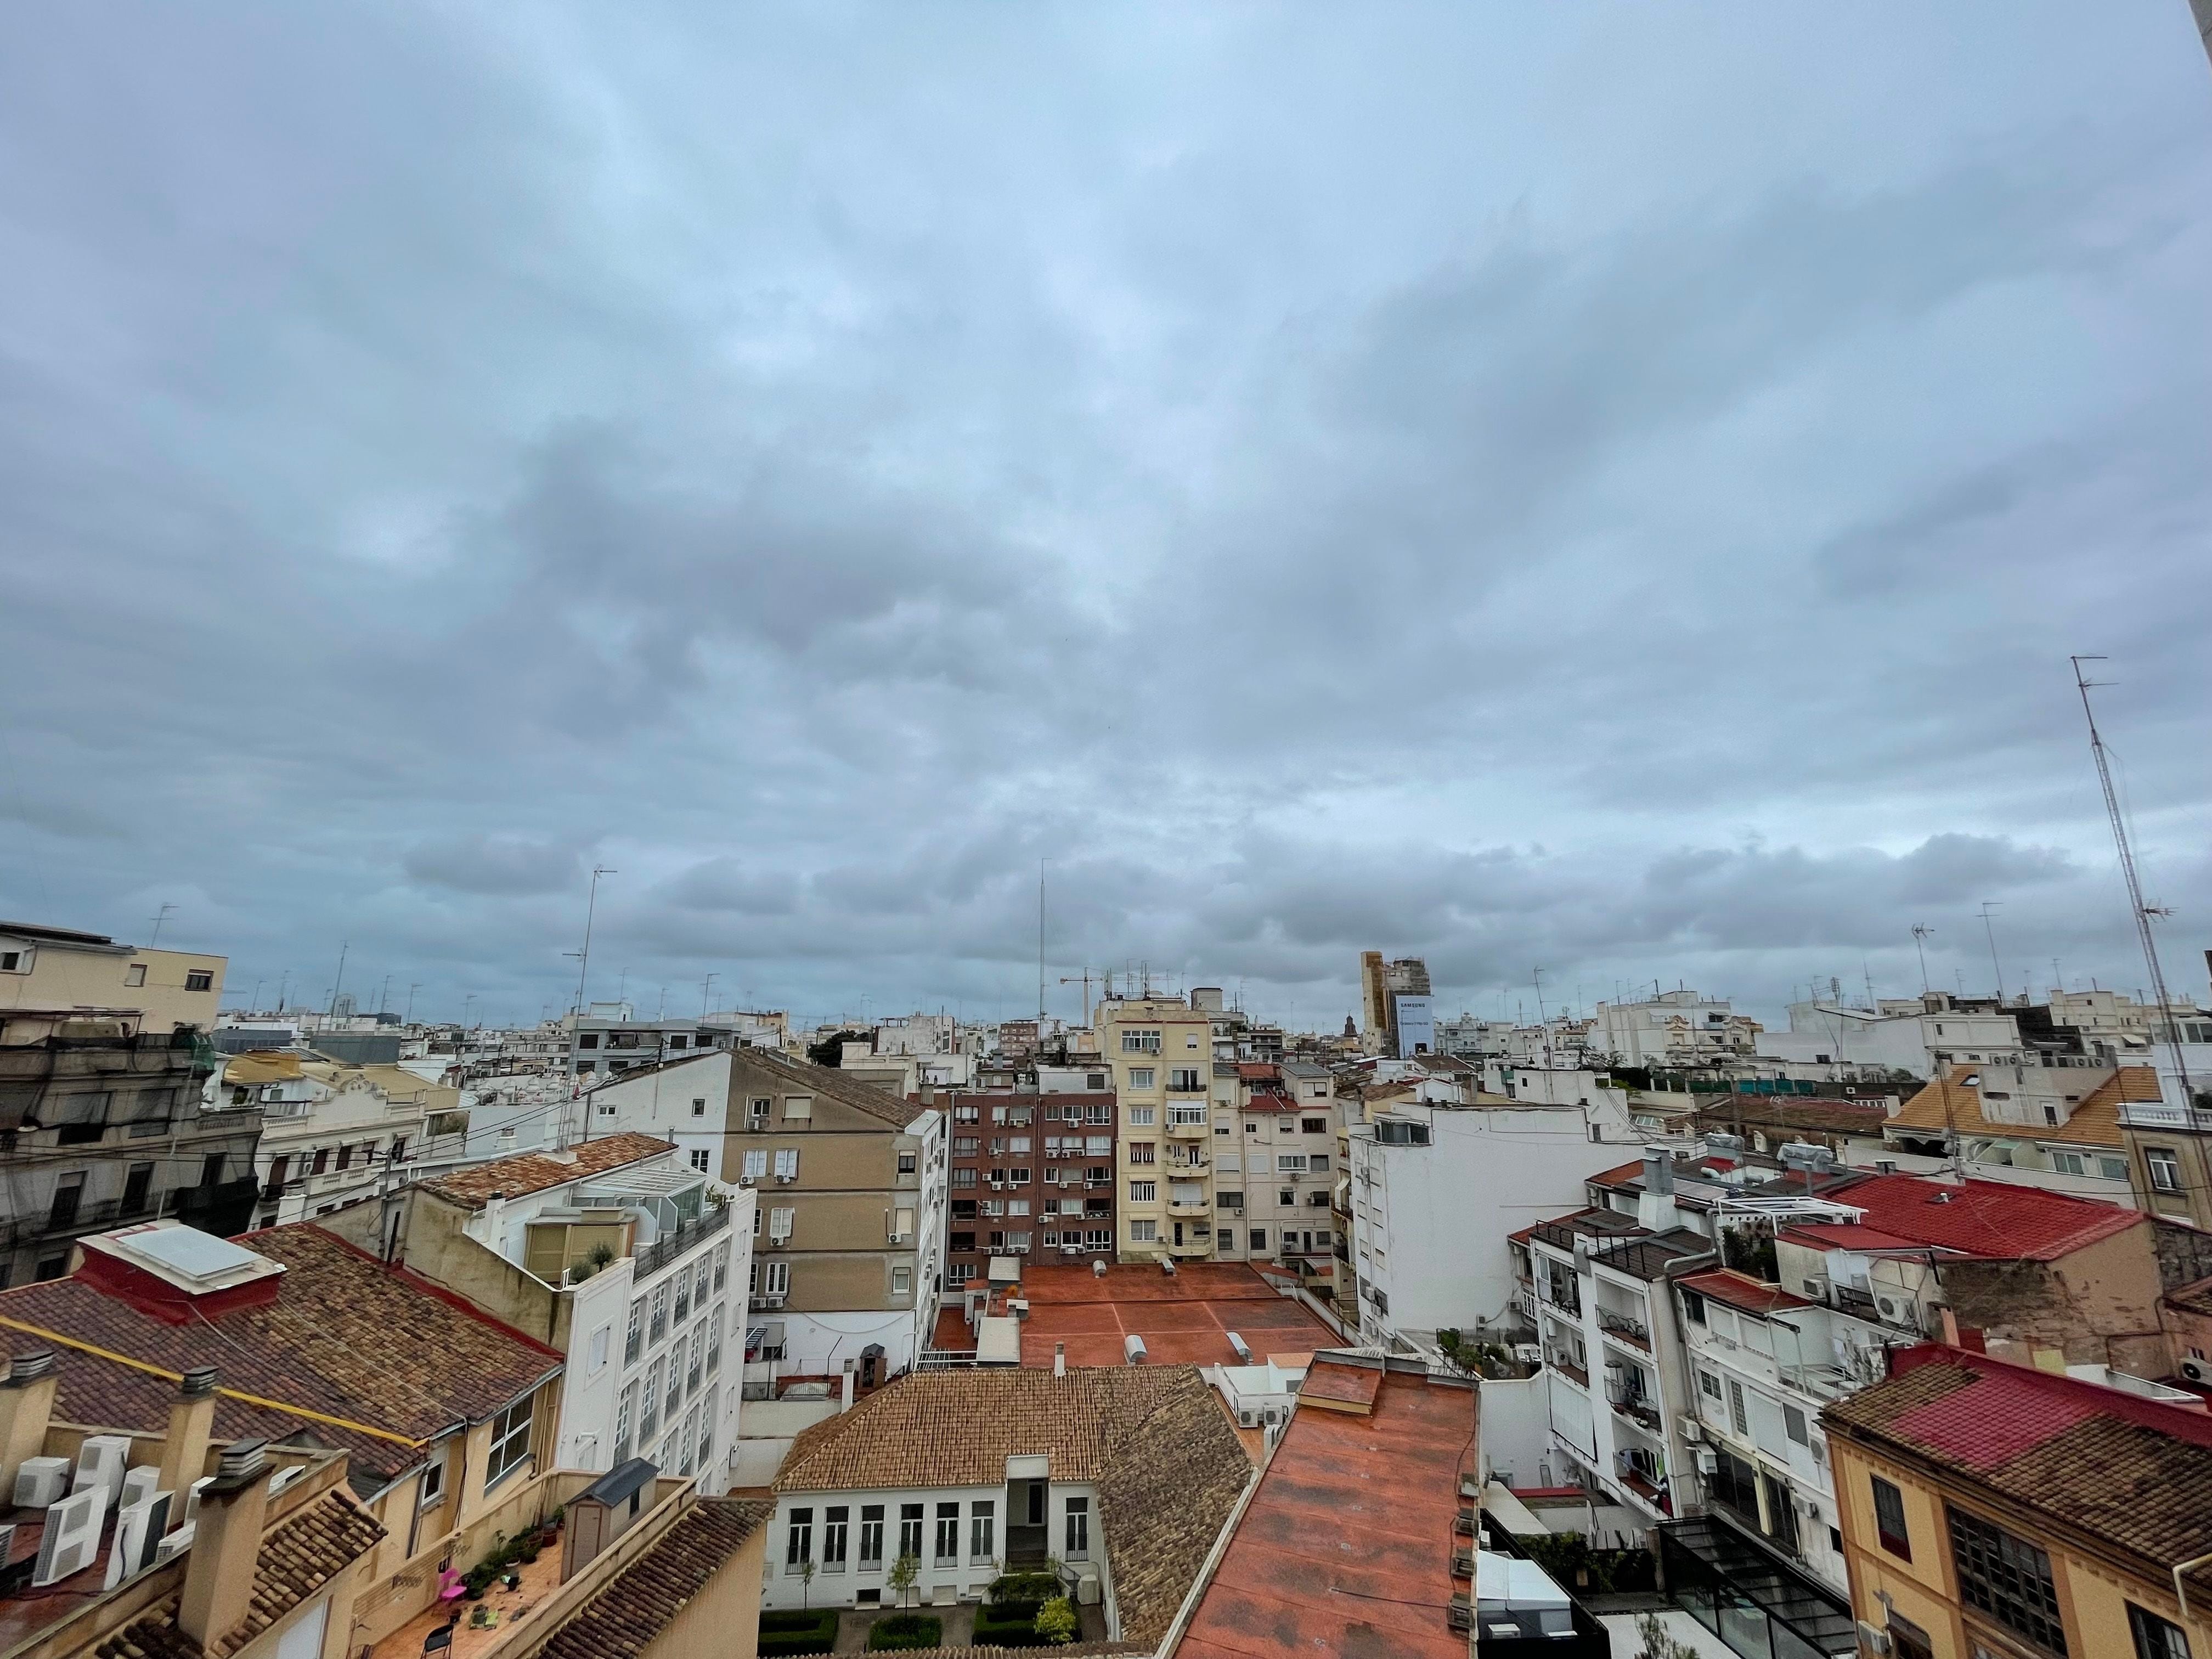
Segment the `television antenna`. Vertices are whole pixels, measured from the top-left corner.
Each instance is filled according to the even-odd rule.
[[[2152,923],[2173,914],[2168,908],[2149,906],[2144,900],[2134,854],[2112,781],[2106,751],[2095,721],[2088,691],[2094,686],[2111,684],[2087,681],[2081,667],[2086,661],[2107,659],[2101,656],[2072,656],[2071,662],[2089,732],[2091,744],[2142,950],[2157,1003],[2156,1018],[2161,1023],[2185,1106],[2193,1104],[2195,1098],[2176,1022],[2172,1019]]]

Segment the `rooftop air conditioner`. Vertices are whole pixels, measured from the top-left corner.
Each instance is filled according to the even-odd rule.
[[[154,1565],[164,1565],[191,1547],[196,1531],[196,1523],[189,1522],[159,1540],[155,1548]]]
[[[2179,1368],[2181,1376],[2186,1381],[2201,1385],[2212,1385],[2212,1362],[2191,1358],[2182,1358]]]
[[[104,1510],[105,1488],[94,1486],[54,1503],[46,1510],[46,1526],[32,1582],[34,1588],[53,1584],[94,1565]]]
[[[73,1495],[98,1488],[103,1495],[101,1500],[103,1512],[115,1503],[120,1494],[131,1444],[128,1437],[108,1435],[88,1436],[81,1445],[71,1490]]]
[[[1702,1435],[1702,1426],[1694,1419],[1685,1418],[1680,1425],[1681,1437],[1686,1443],[1694,1445],[1700,1441]]]
[[[1259,1426],[1259,1413],[1252,1407],[1239,1407],[1237,1413],[1238,1426],[1247,1428],[1254,1428]]]
[[[306,1475],[307,1468],[303,1463],[284,1467],[276,1471],[269,1482],[267,1490],[271,1496],[285,1490]]]
[[[14,1504],[20,1508],[43,1508],[59,1503],[68,1493],[70,1473],[70,1460],[58,1457],[40,1456],[26,1459],[20,1468],[14,1492]]]
[[[161,1472],[158,1467],[149,1465],[127,1469],[123,1479],[120,1498],[121,1505],[127,1506],[142,1502],[154,1496],[159,1486]]]
[[[1856,1629],[1861,1650],[1878,1659],[1883,1659],[1893,1652],[1893,1639],[1886,1630],[1865,1621],[1860,1621]]]

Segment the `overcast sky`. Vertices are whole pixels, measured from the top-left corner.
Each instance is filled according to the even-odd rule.
[[[1048,859],[1049,976],[1137,961],[1305,1025],[1343,1019],[1363,947],[1427,957],[1445,1010],[1552,1007],[1680,980],[1771,1012],[1808,980],[1917,992],[1916,921],[1937,985],[1988,989],[1987,901],[2007,982],[2143,984],[2066,657],[2106,653],[2103,700],[2177,985],[2202,994],[2212,924],[2212,77],[2183,0],[1815,6],[297,6],[87,4],[11,8],[0,41],[0,915],[112,933],[228,954],[231,1001],[325,999],[345,940],[348,988],[430,1013],[532,1019],[568,1006],[591,866],[604,864],[590,992],[683,1012],[743,1001],[812,1018],[945,1006],[1012,1018],[1036,1000],[1039,859]]]

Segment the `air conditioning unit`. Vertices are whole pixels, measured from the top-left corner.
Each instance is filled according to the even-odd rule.
[[[738,1179],[738,1185],[742,1187],[750,1187],[754,1185],[758,1177],[750,1174],[742,1174]]]
[[[1248,1428],[1260,1427],[1259,1413],[1251,1407],[1240,1407],[1237,1413],[1238,1426]]]
[[[1865,1621],[1859,1621],[1856,1626],[1856,1636],[1862,1651],[1878,1659],[1884,1659],[1893,1652],[1893,1639],[1886,1630]]]
[[[278,1469],[270,1480],[267,1490],[270,1495],[282,1492],[305,1476],[307,1468],[303,1464],[295,1464]]]
[[[789,1184],[796,1180],[795,1174],[787,1173],[779,1173],[774,1177],[777,1184]]]
[[[1703,1432],[1701,1425],[1694,1419],[1686,1419],[1680,1424],[1682,1439],[1687,1443],[1694,1445],[1700,1442]]]
[[[1825,1279],[1809,1278],[1803,1280],[1804,1294],[1808,1299],[1824,1303],[1827,1300],[1828,1283]]]
[[[1081,1253],[1083,1247],[1079,1243],[1064,1243],[1060,1247],[1064,1255],[1077,1255]]]
[[[154,1496],[159,1486],[161,1471],[156,1466],[142,1466],[126,1470],[123,1479],[120,1498],[121,1506],[128,1506],[144,1501]]]
[[[2212,1362],[2192,1358],[2184,1358],[2179,1364],[2179,1372],[2183,1378],[2191,1382],[2202,1385],[2212,1385]]]
[[[196,1522],[188,1522],[159,1540],[155,1552],[155,1566],[165,1565],[191,1547],[196,1533]]]
[[[60,1502],[68,1493],[71,1466],[68,1459],[40,1455],[25,1460],[19,1470],[14,1493],[14,1504],[18,1507],[43,1509]]]
[[[214,1483],[218,1476],[206,1476],[192,1480],[186,1492],[183,1517],[188,1529],[196,1519],[203,1493],[207,1487]]]
[[[1878,1297],[1877,1304],[1880,1311],[1883,1317],[1896,1320],[1901,1317],[1898,1303],[1888,1297]]]
[[[112,1507],[120,1494],[131,1444],[128,1437],[107,1435],[89,1436],[82,1443],[71,1488],[72,1495],[98,1489],[102,1492],[102,1509]]]
[[[34,1587],[51,1585],[92,1566],[96,1558],[104,1510],[105,1488],[94,1486],[50,1504],[32,1583]]]
[[[785,1296],[779,1294],[769,1294],[754,1298],[758,1306],[769,1310],[781,1310],[785,1304]]]
[[[1717,1453],[1709,1449],[1698,1450],[1696,1455],[1698,1469],[1701,1474],[1711,1475],[1717,1473],[1719,1466]]]

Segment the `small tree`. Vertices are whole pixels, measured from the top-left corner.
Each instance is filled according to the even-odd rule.
[[[1035,1630],[1039,1638],[1048,1645],[1062,1645],[1073,1641],[1079,1630],[1079,1618],[1072,1601],[1063,1595],[1046,1601],[1035,1619]]]
[[[897,1605],[907,1606],[907,1599],[914,1591],[919,1575],[919,1557],[912,1553],[902,1553],[898,1557],[887,1575],[886,1582],[894,1593]]]
[[[811,1558],[800,1562],[798,1571],[802,1583],[802,1608],[809,1607],[808,1597],[811,1592],[811,1583],[816,1571],[815,1564]]]
[[[1657,1613],[1647,1613],[1638,1617],[1638,1632],[1643,1648],[1638,1659],[1697,1659],[1696,1650],[1668,1634]]]

